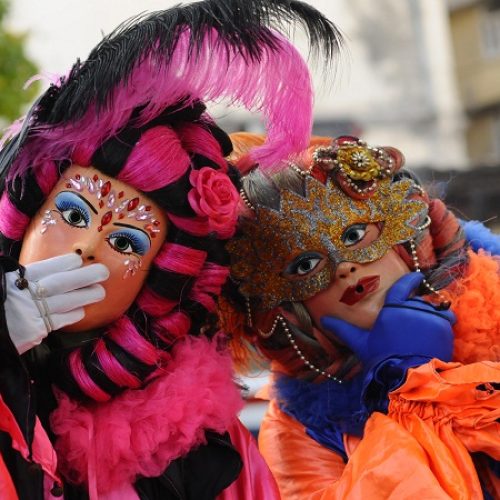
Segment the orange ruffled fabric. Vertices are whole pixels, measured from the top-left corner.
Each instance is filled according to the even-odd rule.
[[[466,276],[456,282],[445,292],[452,303],[452,309],[458,319],[454,329],[455,336],[454,351],[454,360],[463,363],[468,363],[485,360],[500,361],[500,287],[499,260],[482,251],[477,254],[469,251],[469,264]]]
[[[464,366],[458,363],[445,363],[435,359],[430,362],[417,368],[409,370],[406,382],[402,387],[391,393],[388,416],[410,433],[420,448],[424,451],[429,462],[429,466],[444,492],[452,499],[482,499],[481,486],[470,453],[483,452],[495,459],[500,461],[500,392],[491,384],[500,382],[500,364],[486,361]],[[496,498],[500,498],[500,490],[496,490]]]
[[[429,466],[429,462],[426,453],[410,433],[392,419],[380,413],[373,413],[366,425],[364,438],[350,446],[348,437],[346,448],[356,448],[346,466],[338,455],[322,446],[307,436],[302,425],[282,412],[273,405],[259,436],[261,450],[277,480],[282,500],[332,500],[355,499],[383,500],[392,499],[450,499],[449,495],[442,489]]]
[[[282,500],[330,500],[352,498],[368,498],[372,500],[423,498],[465,500],[483,498],[476,468],[469,453],[482,451],[496,459],[500,459],[500,393],[490,383],[500,381],[500,367],[497,363],[485,362],[464,366],[457,363],[443,363],[437,359],[410,371],[405,385],[390,395],[389,415],[374,412],[367,422],[362,440],[346,436],[346,450],[351,453],[346,466],[340,457],[308,437],[302,425],[279,410],[275,402],[271,404],[259,436],[259,445],[278,483]],[[494,477],[488,477],[488,485],[495,498],[500,498],[500,488]]]

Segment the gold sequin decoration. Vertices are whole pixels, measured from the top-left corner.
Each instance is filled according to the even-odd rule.
[[[407,241],[416,235],[416,223],[426,216],[426,206],[423,201],[410,198],[414,192],[412,180],[406,179],[392,183],[390,178],[382,180],[373,196],[365,200],[356,200],[348,196],[329,179],[327,186],[312,177],[305,177],[305,197],[288,190],[281,190],[280,210],[259,206],[255,206],[255,219],[243,219],[240,225],[242,236],[230,242],[227,247],[231,255],[231,272],[233,277],[240,282],[240,291],[246,297],[261,297],[262,306],[269,310],[285,301],[303,301],[328,287],[336,267],[342,261],[364,263],[378,260],[394,245]],[[318,272],[292,279],[284,274],[284,270],[293,260],[304,252],[317,252],[328,257],[329,263]],[[364,248],[351,249],[342,242],[342,235],[351,225],[377,223],[382,228],[379,237]]]
[[[368,148],[350,143],[345,144],[347,145],[342,145],[336,152],[336,156],[337,162],[344,174],[353,180],[358,181],[369,181],[381,177],[383,171],[382,166],[373,155]]]

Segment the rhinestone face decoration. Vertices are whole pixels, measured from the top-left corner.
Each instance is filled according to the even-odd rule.
[[[99,207],[104,209],[105,205],[109,210],[103,214],[98,231],[102,231],[103,227],[111,222],[115,216],[119,221],[127,218],[131,218],[145,223],[143,227],[147,231],[151,238],[155,238],[160,231],[160,222],[154,217],[151,205],[141,204],[139,198],[125,199],[123,190],[117,193],[113,188],[110,181],[104,181],[96,175],[90,177],[76,174],[74,178],[69,178],[65,187],[81,192],[85,190],[96,197],[99,201]]]
[[[44,213],[41,223],[42,227],[40,231],[41,234],[47,233],[46,232],[51,225],[55,225],[58,221],[53,217],[52,210],[46,210]]]
[[[123,280],[131,276],[133,276],[139,271],[142,266],[142,260],[138,257],[133,255],[128,258],[124,260],[124,265],[126,266],[126,270],[123,276]]]
[[[305,197],[286,189],[280,191],[280,210],[255,206],[255,219],[243,219],[241,226],[242,237],[229,243],[228,247],[232,258],[231,275],[240,282],[240,291],[246,297],[261,297],[263,308],[270,310],[285,301],[303,301],[328,287],[337,265],[343,261],[363,263],[375,261],[383,256],[391,246],[410,240],[416,233],[415,223],[426,215],[427,207],[423,201],[410,199],[414,191],[412,181],[407,179],[392,183],[390,177],[380,180],[377,188],[368,199],[352,199],[329,178],[326,185],[310,176],[304,178]],[[328,264],[316,273],[292,280],[282,273],[287,265],[298,255],[311,251],[318,252],[328,257]],[[380,225],[379,237],[363,248],[352,249],[341,240],[346,228],[356,224],[374,224]]]

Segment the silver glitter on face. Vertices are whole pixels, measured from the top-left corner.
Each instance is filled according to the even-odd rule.
[[[126,270],[123,276],[123,279],[133,276],[139,271],[142,266],[142,261],[139,257],[135,256],[130,256],[129,258],[125,259],[124,264],[126,266]]]
[[[55,225],[58,221],[53,217],[52,210],[46,210],[44,213],[41,223],[42,227],[41,226],[40,232],[41,234],[45,234],[48,229],[51,225]]]

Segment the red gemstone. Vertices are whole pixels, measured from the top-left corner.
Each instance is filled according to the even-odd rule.
[[[98,177],[96,174],[93,176],[93,180],[96,182],[97,182],[99,178]]]
[[[152,207],[148,205],[146,206],[145,207],[145,211],[151,211],[151,209]]]
[[[104,205],[104,202],[105,201],[101,200],[99,202],[99,206],[101,209]]]
[[[71,188],[73,186],[69,183],[67,183],[66,186],[67,188]]]
[[[134,209],[138,206],[139,202],[139,198],[137,197],[129,201],[128,205],[127,206],[127,210],[130,211]]]
[[[111,221],[112,217],[112,213],[113,212],[109,211],[105,213],[102,218],[101,221],[102,226],[106,225]]]
[[[80,180],[81,177],[80,174],[76,174],[75,177],[77,180]]]
[[[154,220],[153,223],[155,226],[159,226],[160,225],[160,221],[156,220]]]
[[[103,226],[99,226],[98,229],[99,232],[101,232],[103,228],[101,227]]]
[[[120,213],[118,218],[121,219],[122,219],[126,216],[122,213]]]
[[[107,196],[110,191],[111,187],[111,185],[110,181],[108,181],[102,186],[101,191],[101,196],[103,197]]]
[[[124,196],[124,192],[122,191],[121,190],[118,194],[118,198],[120,199]]]

